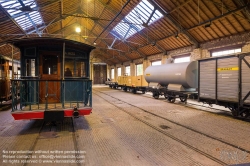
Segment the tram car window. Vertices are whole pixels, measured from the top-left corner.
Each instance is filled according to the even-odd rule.
[[[62,120],[61,118],[68,117],[89,115],[92,110],[92,82],[90,79],[90,72],[89,59],[90,53],[94,47],[78,42],[70,40],[44,37],[37,38],[31,38],[15,39],[8,42],[11,44],[20,49],[21,57],[20,55],[21,68],[20,72],[21,74],[20,79],[13,79],[11,83],[12,85],[12,115],[15,120],[26,119],[41,119],[53,121]],[[20,92],[20,104],[17,103],[17,88]]]
[[[25,62],[26,66],[26,72],[25,76],[33,76],[34,78],[35,74],[35,59],[26,59],[26,64]]]

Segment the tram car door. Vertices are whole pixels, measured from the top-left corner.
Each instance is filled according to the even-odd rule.
[[[56,103],[60,102],[60,82],[57,80],[60,80],[60,61],[58,53],[43,52],[40,57],[40,81],[41,79],[40,86],[40,96],[39,96],[41,104],[46,102],[46,99],[48,103]]]

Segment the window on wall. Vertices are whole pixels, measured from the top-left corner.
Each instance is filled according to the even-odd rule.
[[[125,75],[130,76],[130,66],[126,66],[125,69]]]
[[[183,56],[179,57],[175,57],[174,59],[174,63],[181,63],[186,62],[190,62],[190,56]]]
[[[153,61],[155,62],[151,62],[151,64],[152,66],[161,65],[161,61]]]
[[[114,69],[112,67],[111,72],[111,79],[114,79]]]
[[[233,49],[229,49],[217,51],[212,51],[212,57],[218,56],[222,56],[232,54],[237,53],[242,51],[241,48],[235,48]]]
[[[136,76],[143,75],[143,64],[139,64],[137,65],[136,66]]]
[[[117,69],[117,75],[120,76],[121,76],[121,68],[119,66]]]

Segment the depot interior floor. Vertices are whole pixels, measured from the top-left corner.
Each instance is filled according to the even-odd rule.
[[[74,120],[76,132],[71,129],[71,121],[67,119],[64,123],[59,123],[55,126],[40,131],[42,122],[38,120],[28,120],[14,121],[10,114],[10,110],[0,112],[0,146],[2,160],[10,163],[5,163],[0,160],[1,165],[9,165],[13,159],[6,157],[4,152],[9,152],[14,151],[19,152],[29,150],[33,152],[37,151],[60,151],[64,152],[73,150],[84,151],[84,161],[81,165],[170,165],[224,165],[244,163],[250,163],[250,146],[249,142],[250,134],[250,122],[232,118],[229,112],[216,110],[199,106],[181,104],[180,102],[172,103],[167,102],[163,97],[158,100],[154,99],[148,94],[134,94],[117,90],[111,89],[106,86],[93,86],[93,111],[91,115],[76,119]],[[39,158],[39,161],[51,160],[51,158],[40,158],[41,152],[37,154],[31,154],[34,158],[25,161],[31,161]],[[36,163],[36,165],[51,165],[43,163]],[[13,156],[19,161],[17,154]],[[25,165],[35,165],[30,162]],[[59,165],[69,165],[68,163],[63,163]],[[58,160],[63,160],[63,157],[59,157]],[[24,165],[20,162],[15,165]],[[80,165],[75,163],[70,165]]]

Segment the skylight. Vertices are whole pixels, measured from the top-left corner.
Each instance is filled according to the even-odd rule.
[[[119,23],[115,26],[111,32],[114,36],[120,39],[126,39],[138,32],[142,30],[146,26],[150,25],[151,24],[155,21],[159,19],[164,16],[157,10],[154,10],[154,6],[153,6],[146,0],[142,0],[128,15],[127,14],[123,20],[123,22],[127,22],[125,23]]]
[[[10,15],[18,24],[23,30],[26,30],[31,28],[34,27],[38,33],[37,26],[37,25],[41,25],[43,22],[43,21],[39,12],[37,11],[31,10],[38,7],[37,6],[34,0],[0,0],[1,5]]]

